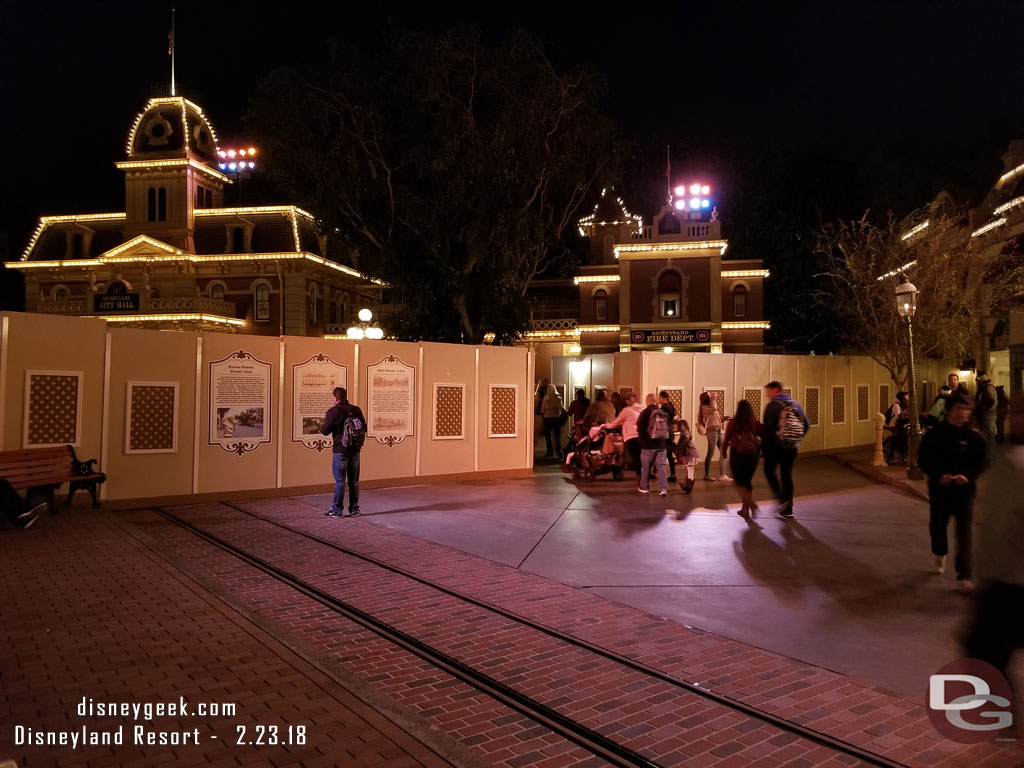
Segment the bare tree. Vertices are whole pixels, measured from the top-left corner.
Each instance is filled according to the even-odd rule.
[[[959,363],[968,357],[981,322],[1020,287],[1020,267],[1002,262],[999,254],[976,246],[966,229],[945,216],[929,219],[925,208],[900,219],[890,213],[883,225],[871,223],[866,212],[860,220],[827,224],[818,231],[816,251],[821,259],[813,301],[817,307],[827,307],[843,321],[842,342],[846,350],[868,355],[882,365],[898,388],[907,389],[909,370],[905,323],[896,312],[894,291],[899,274],[905,274],[919,290],[917,310],[913,320],[916,355]]]

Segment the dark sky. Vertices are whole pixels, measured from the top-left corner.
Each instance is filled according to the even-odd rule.
[[[316,62],[326,54],[326,38],[337,36],[370,41],[392,26],[443,27],[459,21],[475,22],[494,38],[519,25],[539,37],[558,66],[591,65],[603,72],[610,88],[605,108],[628,136],[640,141],[727,140],[767,151],[815,151],[873,163],[920,177],[926,195],[928,176],[965,163],[981,170],[982,179],[999,172],[999,155],[1009,139],[1024,135],[1024,106],[1020,44],[1024,30],[1024,2],[838,2],[805,3],[667,2],[660,3],[452,5],[291,1],[272,4],[177,2],[178,92],[202,105],[224,144],[241,136],[246,99],[260,79],[275,66]],[[18,3],[0,5],[0,60],[5,174],[0,224],[18,252],[38,215],[123,209],[121,176],[112,163],[121,158],[131,121],[147,99],[170,80],[166,44],[170,3]]]

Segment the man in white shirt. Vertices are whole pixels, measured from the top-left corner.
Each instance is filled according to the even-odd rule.
[[[607,427],[621,426],[625,449],[631,461],[635,468],[639,480],[641,472],[641,462],[640,445],[637,422],[644,408],[638,401],[638,396],[633,391],[626,395],[626,405],[619,414]]]

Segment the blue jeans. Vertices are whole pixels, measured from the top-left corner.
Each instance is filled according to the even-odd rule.
[[[332,510],[335,514],[342,514],[344,510],[344,495],[347,480],[349,488],[349,506],[350,512],[359,512],[359,483],[360,457],[358,452],[352,456],[347,456],[343,453],[333,453],[332,472],[335,482]]]
[[[649,475],[652,461],[656,470],[659,492],[667,490],[666,449],[641,449],[641,474],[639,480],[638,486],[645,489],[649,487]]]

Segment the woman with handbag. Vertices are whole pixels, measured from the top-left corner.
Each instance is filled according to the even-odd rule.
[[[717,449],[721,449],[722,441],[723,419],[709,393],[705,391],[700,394],[700,404],[697,425],[699,433],[707,437],[707,453],[705,459],[704,481],[714,480],[710,475],[711,462]],[[721,455],[719,459],[719,481],[728,481],[732,479],[726,473],[725,456]]]
[[[741,507],[737,513],[742,517],[755,516],[759,508],[752,498],[752,480],[759,461],[760,447],[766,436],[765,429],[755,416],[751,404],[746,400],[740,400],[734,418],[730,420],[726,430],[722,450],[723,460],[727,455],[731,457],[731,464],[736,486],[741,500]]]

